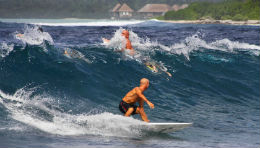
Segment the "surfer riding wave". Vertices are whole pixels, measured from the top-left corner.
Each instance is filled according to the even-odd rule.
[[[148,122],[149,122],[148,118],[145,112],[144,111],[144,102],[146,102],[152,110],[154,108],[154,104],[149,101],[143,94],[143,93],[149,86],[149,80],[145,78],[142,78],[140,81],[140,86],[138,87],[133,88],[132,90],[128,92],[119,104],[119,109],[125,116],[129,117],[130,115],[139,114],[140,114],[141,117],[143,121]],[[137,102],[139,103],[139,105],[138,107],[134,104]]]

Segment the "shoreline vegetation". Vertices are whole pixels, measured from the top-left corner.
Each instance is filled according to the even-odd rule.
[[[170,23],[183,24],[220,24],[237,25],[247,25],[260,26],[260,20],[253,20],[241,21],[225,20],[158,20],[158,21]]]
[[[190,4],[187,8],[177,11],[169,11],[162,16],[157,17],[156,19],[164,22],[177,23],[183,23],[206,24],[221,24],[244,25],[259,25],[260,23],[260,1],[258,0],[226,0],[228,1],[216,2],[218,3],[206,2],[194,2]]]

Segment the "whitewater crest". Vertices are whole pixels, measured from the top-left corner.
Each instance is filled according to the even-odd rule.
[[[170,46],[167,50],[171,53],[179,55],[184,55],[189,61],[189,56],[192,52],[197,51],[203,51],[210,50],[221,51],[231,53],[235,53],[241,51],[246,51],[251,54],[258,56],[259,56],[260,52],[260,46],[248,44],[249,43],[242,43],[235,41],[231,41],[228,39],[223,39],[208,43],[202,39],[201,38],[198,34],[198,33],[195,34],[189,37],[185,38],[185,40],[180,43],[177,43]]]
[[[164,52],[168,54],[182,55],[186,57],[187,60],[191,60],[190,59],[189,55],[195,51],[205,51],[210,50],[221,51],[231,53],[235,53],[241,51],[245,51],[251,54],[258,56],[260,55],[260,46],[250,44],[246,43],[241,43],[237,41],[232,41],[228,39],[224,39],[218,40],[208,43],[204,40],[202,38],[200,34],[202,33],[198,32],[191,36],[187,37],[182,41],[179,43],[173,43],[172,45],[168,46],[161,44],[156,41],[151,41],[148,37],[144,38],[141,38],[135,33],[131,30],[129,30],[130,34],[129,37],[131,41],[133,48],[144,55],[150,54],[154,54],[155,51],[159,51]],[[123,29],[121,28],[117,30],[116,31],[111,39],[111,42],[102,44],[111,49],[112,48],[115,50],[121,49],[123,47],[124,43],[124,39],[121,34],[121,33]]]
[[[63,19],[1,19],[2,22],[15,23],[22,23],[35,25],[54,26],[119,26],[132,25],[142,23],[146,21],[140,20],[119,20],[101,19],[85,19],[69,18],[65,18]]]
[[[128,21],[126,20],[119,20],[121,21],[115,20],[98,20],[80,19],[58,19],[60,20],[56,20],[55,22],[51,20],[47,20],[46,22],[26,22],[29,23],[36,25],[54,26],[120,26],[131,25],[138,24],[143,22],[145,21],[135,20]]]
[[[53,46],[54,42],[52,38],[49,33],[44,31],[42,33],[39,29],[39,26],[35,26],[29,27],[31,26],[26,25],[23,33],[17,33],[14,35],[14,39],[15,38],[21,41],[25,44],[34,45],[40,45],[44,43],[44,41],[46,41]]]
[[[38,88],[34,88],[28,89],[27,86],[16,91],[13,95],[7,94],[0,90],[0,102],[7,110],[11,114],[11,118],[15,120],[25,124],[26,126],[33,127],[37,129],[51,134],[64,135],[92,135],[111,136],[128,137],[132,137],[141,136],[139,125],[145,124],[138,120],[131,118],[113,114],[108,112],[105,112],[97,114],[90,113],[76,114],[74,115],[67,112],[63,112],[55,100],[60,100],[51,97],[47,95],[36,95],[35,93]],[[15,130],[15,128],[5,127],[9,129]]]

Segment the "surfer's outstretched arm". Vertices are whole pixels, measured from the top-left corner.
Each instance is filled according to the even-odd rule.
[[[172,74],[167,71],[163,71],[170,77],[172,77]]]

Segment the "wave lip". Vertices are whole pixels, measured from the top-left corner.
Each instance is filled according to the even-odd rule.
[[[232,41],[226,38],[219,40],[218,40],[211,42],[207,42],[201,37],[200,36],[200,32],[195,33],[191,36],[186,37],[184,40],[179,43],[176,43],[169,46],[164,45],[154,41],[152,41],[148,38],[145,39],[138,36],[139,35],[133,32],[134,31],[129,30],[130,34],[129,38],[130,38],[133,48],[139,51],[140,52],[149,52],[160,51],[164,52],[168,54],[182,55],[186,57],[187,60],[190,60],[190,57],[189,57],[192,52],[199,51],[207,51],[211,50],[220,51],[230,53],[235,53],[241,51],[245,51],[252,55],[259,56],[260,54],[260,46],[241,42],[236,41]],[[106,47],[111,48],[115,50],[121,49],[125,43],[124,44],[124,39],[121,35],[123,28],[120,28],[115,32],[113,37],[111,38],[109,43],[103,43]]]
[[[28,43],[26,44],[34,45],[38,45],[42,44],[45,40],[49,42],[50,44],[54,44],[54,42],[52,38],[48,32],[42,32],[38,31],[38,26],[31,27],[27,26],[26,25],[25,30],[21,37],[17,35],[14,36],[14,38],[15,38],[22,41],[24,44]]]

